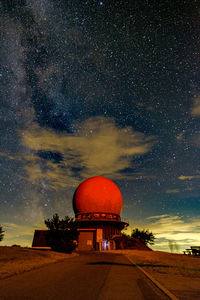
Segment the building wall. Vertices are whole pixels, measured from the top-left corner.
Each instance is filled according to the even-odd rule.
[[[110,248],[114,249],[113,242],[108,241],[114,236],[118,236],[121,235],[121,230],[120,226],[121,226],[119,222],[99,221],[100,222],[86,221],[81,221],[78,226],[79,226],[78,250],[82,251],[87,250],[108,250],[107,248],[111,249]]]
[[[35,230],[32,244],[32,247],[47,247],[49,246],[47,242],[47,236],[48,230]]]
[[[113,236],[121,235],[121,231],[122,225],[118,222],[101,221],[97,222],[90,221],[86,221],[84,222],[79,222],[79,227],[78,250],[100,250],[99,245],[100,242],[104,240],[108,241],[108,240],[112,239]],[[47,247],[49,246],[47,242],[47,234],[48,230],[35,230],[32,247]]]
[[[105,239],[109,239],[113,237],[111,236],[117,235],[121,235],[121,230],[114,224],[107,224],[109,225],[104,225],[103,228],[103,238]]]

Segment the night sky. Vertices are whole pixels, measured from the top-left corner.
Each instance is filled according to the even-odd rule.
[[[169,242],[176,242],[180,250],[200,243],[200,70],[200,4],[198,0],[177,1],[165,0],[160,1],[140,0],[87,0],[17,0],[13,1],[1,0],[0,5],[0,184],[0,223],[5,231],[5,237],[0,245],[11,245],[16,244],[31,246],[34,229],[45,229],[44,220],[57,212],[62,218],[66,215],[73,216],[72,203],[73,194],[78,184],[88,177],[97,176],[104,176],[114,181],[121,190],[124,202],[122,217],[130,221],[130,230],[136,227],[150,229],[157,237],[154,249],[169,251]]]

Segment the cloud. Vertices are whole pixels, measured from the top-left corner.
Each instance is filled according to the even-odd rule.
[[[166,190],[166,193],[171,194],[175,194],[180,192],[180,190],[178,189],[170,189]]]
[[[186,190],[184,191],[191,191],[195,190],[195,187],[188,187],[184,189]]]
[[[4,229],[5,233],[3,241],[2,240],[1,245],[5,245],[10,246],[14,244],[20,245],[23,246],[31,246],[33,238],[34,229],[41,229],[41,224],[25,225],[18,224],[9,222],[4,222],[3,224],[2,222],[3,231]]]
[[[165,191],[165,193],[170,194],[175,194],[182,193],[186,191],[188,192],[191,191],[195,190],[195,187],[188,187],[179,189],[178,188],[174,189],[169,189]],[[179,179],[181,180],[185,180],[190,179],[188,180],[194,179],[193,177],[195,176],[182,176],[183,177],[185,178],[183,179]],[[194,177],[197,178],[199,177]],[[188,177],[189,177],[188,179],[187,177]],[[190,177],[192,177],[191,179]]]
[[[3,152],[0,152],[0,157],[2,157],[7,158],[11,160],[15,160],[16,158],[16,157]]]
[[[180,247],[182,251],[186,248],[189,248],[190,246],[200,244],[200,234],[199,236],[200,228],[199,217],[187,219],[188,220],[184,220],[179,216],[174,215],[170,215],[164,214],[166,215],[152,216],[147,219],[149,223],[150,230],[154,233],[156,237],[154,249],[158,249],[162,248],[164,250],[169,250],[168,245],[170,241],[176,242],[179,247]]]
[[[177,141],[180,142],[183,140],[184,133],[181,132],[181,133],[176,136]]]
[[[159,219],[164,218],[170,216],[167,214],[162,214],[164,215],[152,216],[151,216],[147,218],[148,220],[155,219]]]
[[[105,176],[116,179],[126,178],[126,174],[122,172],[133,165],[132,161],[135,155],[143,155],[151,151],[152,147],[155,143],[155,139],[153,136],[147,137],[142,133],[134,131],[131,127],[121,128],[117,126],[112,118],[98,117],[94,117],[83,122],[74,124],[74,133],[58,133],[50,129],[42,128],[36,123],[23,132],[20,132],[23,145],[35,155],[31,156],[31,160],[27,159],[25,169],[27,173],[29,181],[34,182],[38,180],[47,180],[51,188],[55,189],[62,187],[77,185],[77,183],[86,178],[94,176]],[[45,152],[52,153],[60,154],[61,160],[56,163],[50,160],[37,156],[38,151],[43,151],[43,157]],[[144,178],[146,174],[139,174]]]
[[[31,246],[33,238],[33,234],[35,229],[47,229],[43,221],[49,216],[49,212],[44,204],[49,201],[45,198],[41,189],[40,188],[40,192],[36,187],[32,187],[31,190],[27,190],[28,198],[22,207],[17,211],[16,211],[12,218],[12,222],[2,221],[1,224],[5,233],[4,240],[0,243],[3,245],[7,245],[9,246],[15,244],[19,244],[22,246]],[[24,194],[22,194],[22,201],[24,197]]]
[[[177,178],[180,180],[186,180],[199,179],[200,177],[200,175],[186,176],[182,175]]]
[[[193,98],[193,103],[191,111],[192,116],[197,117],[199,117],[200,115],[200,95],[198,96],[194,99]]]

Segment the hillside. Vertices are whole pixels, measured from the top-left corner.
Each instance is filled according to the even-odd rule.
[[[69,254],[59,253],[47,250],[33,250],[29,248],[18,247],[14,247],[0,246],[0,279],[8,277],[28,271],[33,269],[38,268],[50,263],[54,263],[68,258],[78,254]]]

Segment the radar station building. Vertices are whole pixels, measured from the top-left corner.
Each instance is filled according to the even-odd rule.
[[[73,207],[79,233],[78,242],[78,251],[85,251],[91,250],[102,251],[115,249],[115,238],[121,236],[121,231],[129,225],[128,222],[122,221],[120,215],[123,204],[122,194],[116,184],[112,181],[104,177],[97,176],[89,178],[82,182],[77,188],[73,197]],[[32,247],[39,247],[43,248],[48,246],[46,239],[47,230],[36,230],[34,235]]]
[[[121,231],[128,226],[128,223],[121,220],[120,215],[123,204],[122,194],[116,184],[107,178],[98,176],[90,178],[82,182],[75,191],[73,199],[73,207],[79,233],[78,244],[78,250],[110,250],[115,249],[115,242],[113,239],[121,235]]]

